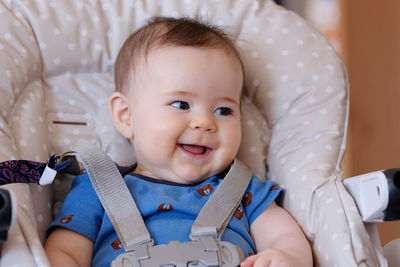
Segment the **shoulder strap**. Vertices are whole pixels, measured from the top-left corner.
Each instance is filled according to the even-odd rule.
[[[88,174],[95,190],[120,239],[121,243],[126,251],[134,250],[135,245],[153,242],[136,205],[121,175],[113,161],[98,147],[90,147],[80,146],[71,151],[64,154],[63,156],[76,155]],[[238,160],[236,158],[233,165],[226,176],[213,194],[201,210],[192,227],[191,234],[191,239],[196,239],[210,235],[216,238],[220,237],[233,214],[240,202],[244,194],[252,175],[251,170]]]
[[[214,193],[202,208],[191,229],[191,238],[194,239],[205,236],[212,235],[217,238],[220,238],[232,216],[240,203],[246,190],[252,176],[252,171],[236,158],[228,173],[223,180]]]
[[[112,223],[124,249],[127,251],[133,250],[136,245],[152,242],[150,235],[145,225],[141,215],[120,173],[115,164],[102,150],[97,147],[93,146],[88,147],[84,146],[80,146],[71,151],[64,154],[63,157],[72,154],[78,157],[78,160],[82,163],[88,174],[95,190],[104,208]]]

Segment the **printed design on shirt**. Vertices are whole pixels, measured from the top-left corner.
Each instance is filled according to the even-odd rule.
[[[75,215],[67,215],[60,219],[60,223],[65,224],[69,223],[72,219],[72,217]]]
[[[242,218],[244,214],[244,210],[242,206],[240,205],[239,205],[233,215],[235,217],[239,220],[241,220],[241,218]]]
[[[204,196],[209,196],[213,191],[213,187],[209,184],[207,184],[195,190],[201,195]]]
[[[118,250],[122,249],[122,245],[119,238],[117,239],[113,242],[112,241],[111,245],[114,250]]]
[[[252,203],[252,193],[250,192],[246,192],[242,200],[242,204],[244,208],[248,206]]]
[[[270,190],[271,191],[275,191],[281,189],[281,187],[277,186],[272,186]]]
[[[158,212],[167,211],[172,211],[174,209],[172,205],[168,203],[163,203],[161,204],[160,204],[158,208]]]

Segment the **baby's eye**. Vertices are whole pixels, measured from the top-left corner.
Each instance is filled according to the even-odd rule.
[[[222,107],[217,109],[216,109],[215,113],[218,115],[227,116],[232,115],[233,112],[231,108],[226,107]]]
[[[175,101],[170,104],[170,105],[178,109],[184,110],[188,110],[190,107],[190,106],[187,102],[183,101]]]

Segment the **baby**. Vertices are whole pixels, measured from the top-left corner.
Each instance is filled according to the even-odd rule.
[[[193,223],[199,211],[222,181],[238,151],[241,140],[241,110],[240,106],[244,77],[243,66],[238,53],[233,44],[221,30],[189,19],[155,18],[128,38],[121,49],[115,64],[115,74],[116,92],[111,95],[109,102],[113,124],[122,135],[130,140],[137,157],[137,164],[133,172],[124,178],[156,245],[167,244],[174,239],[183,242],[190,241],[189,234]],[[274,201],[280,201],[282,191],[270,181],[264,182],[253,176],[246,191],[247,200],[242,202],[229,223],[221,239],[232,243],[241,248],[246,258],[240,266],[286,266],[299,267],[312,266],[311,249],[302,231],[293,218]],[[83,174],[76,178],[59,214],[49,228],[49,236],[44,246],[52,266],[109,266],[111,261],[124,252],[108,217],[105,213],[87,175]]]

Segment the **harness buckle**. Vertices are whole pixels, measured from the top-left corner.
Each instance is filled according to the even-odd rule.
[[[192,241],[186,242],[172,241],[166,245],[162,245],[152,246],[152,244],[146,244],[138,245],[136,249],[124,253],[120,255],[111,263],[111,267],[237,267],[243,259],[243,253],[239,248],[228,242],[218,240],[210,236],[205,236]]]

